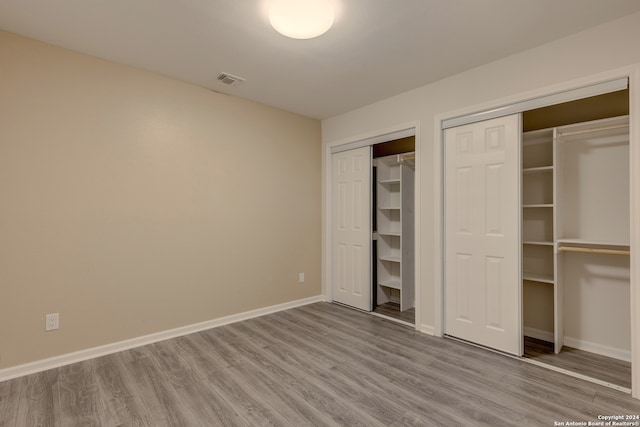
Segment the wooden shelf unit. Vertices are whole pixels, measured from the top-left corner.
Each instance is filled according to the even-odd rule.
[[[383,304],[390,301],[399,302],[401,311],[415,307],[414,261],[414,167],[412,163],[402,161],[402,154],[376,158],[377,170],[376,194],[377,198],[376,214],[377,222],[377,304]]]
[[[525,330],[546,330],[551,324],[555,330],[557,320],[555,302],[557,298],[556,275],[557,271],[554,254],[556,203],[555,185],[556,173],[554,129],[552,128],[523,133],[522,142],[522,288],[523,295],[528,296],[530,301],[523,300],[523,313]],[[527,324],[527,319],[536,319],[532,326]],[[550,310],[548,305],[553,305],[554,309]],[[540,316],[546,316],[540,320]]]
[[[624,306],[627,300],[619,297],[625,292],[619,288],[629,271],[624,268],[630,253],[629,232],[628,116],[624,116],[523,133],[522,145],[522,271],[523,293],[542,295],[534,303],[548,305],[537,308],[523,300],[525,315],[525,330],[535,330],[536,326],[527,325],[527,308],[530,315],[537,312],[550,313],[548,306],[553,305],[553,324],[554,352],[560,353],[567,335],[572,341],[595,342],[606,341],[601,325],[611,321],[599,304],[613,306],[617,300]],[[589,325],[577,326],[576,321],[588,312],[587,323],[601,322],[592,332],[585,332]],[[552,285],[554,291],[535,291],[531,287]],[[609,327],[614,331],[625,328],[625,320]],[[609,296],[607,284],[611,282],[617,296]],[[551,319],[535,319],[539,323],[550,324]],[[604,346],[616,348],[615,342],[603,342]],[[574,292],[580,292],[579,300]]]

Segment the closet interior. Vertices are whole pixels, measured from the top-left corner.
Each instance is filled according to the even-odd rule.
[[[630,272],[629,115],[628,89],[607,94],[529,111],[523,112],[522,163],[522,231],[522,290],[525,357],[584,375],[620,387],[631,388],[630,349]]]
[[[415,151],[415,136],[373,145],[373,207],[372,211],[373,237],[373,272],[372,277],[373,313],[411,324],[415,324],[415,304],[414,211]]]

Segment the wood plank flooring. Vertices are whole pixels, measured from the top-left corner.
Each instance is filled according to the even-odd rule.
[[[0,383],[0,426],[321,426],[537,426],[553,426],[555,421],[596,421],[598,415],[640,414],[640,402],[623,393],[548,370],[525,362],[454,341],[427,336],[400,324],[330,303],[318,303],[221,327]]]
[[[387,303],[376,306],[373,312],[379,314],[386,316],[406,322],[415,325],[415,307],[404,311],[400,311],[400,304],[392,302],[387,302]]]
[[[525,337],[525,358],[529,358],[553,366],[574,372],[612,384],[631,389],[631,363],[565,346],[559,354],[555,354],[553,350],[553,344],[540,340],[528,337]]]

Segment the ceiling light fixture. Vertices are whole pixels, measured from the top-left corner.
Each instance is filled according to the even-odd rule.
[[[298,39],[308,39],[317,37],[328,31],[331,27],[334,21],[334,11],[331,0],[270,0],[268,8],[268,14],[270,23],[278,32],[287,37]]]

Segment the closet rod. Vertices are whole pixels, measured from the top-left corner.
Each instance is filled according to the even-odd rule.
[[[575,252],[594,253],[604,254],[625,255],[630,255],[630,250],[605,249],[594,248],[576,247],[572,247],[567,246],[563,247],[559,247],[558,250],[561,251]]]
[[[581,130],[565,132],[560,131],[559,134],[560,137],[576,135],[587,133],[600,131],[607,130],[611,130],[621,128],[625,128],[629,126],[628,124],[620,124],[622,125],[617,125],[605,126]]]
[[[403,154],[399,154],[398,157],[398,162],[411,161],[415,161],[415,152],[410,152],[412,153]]]

